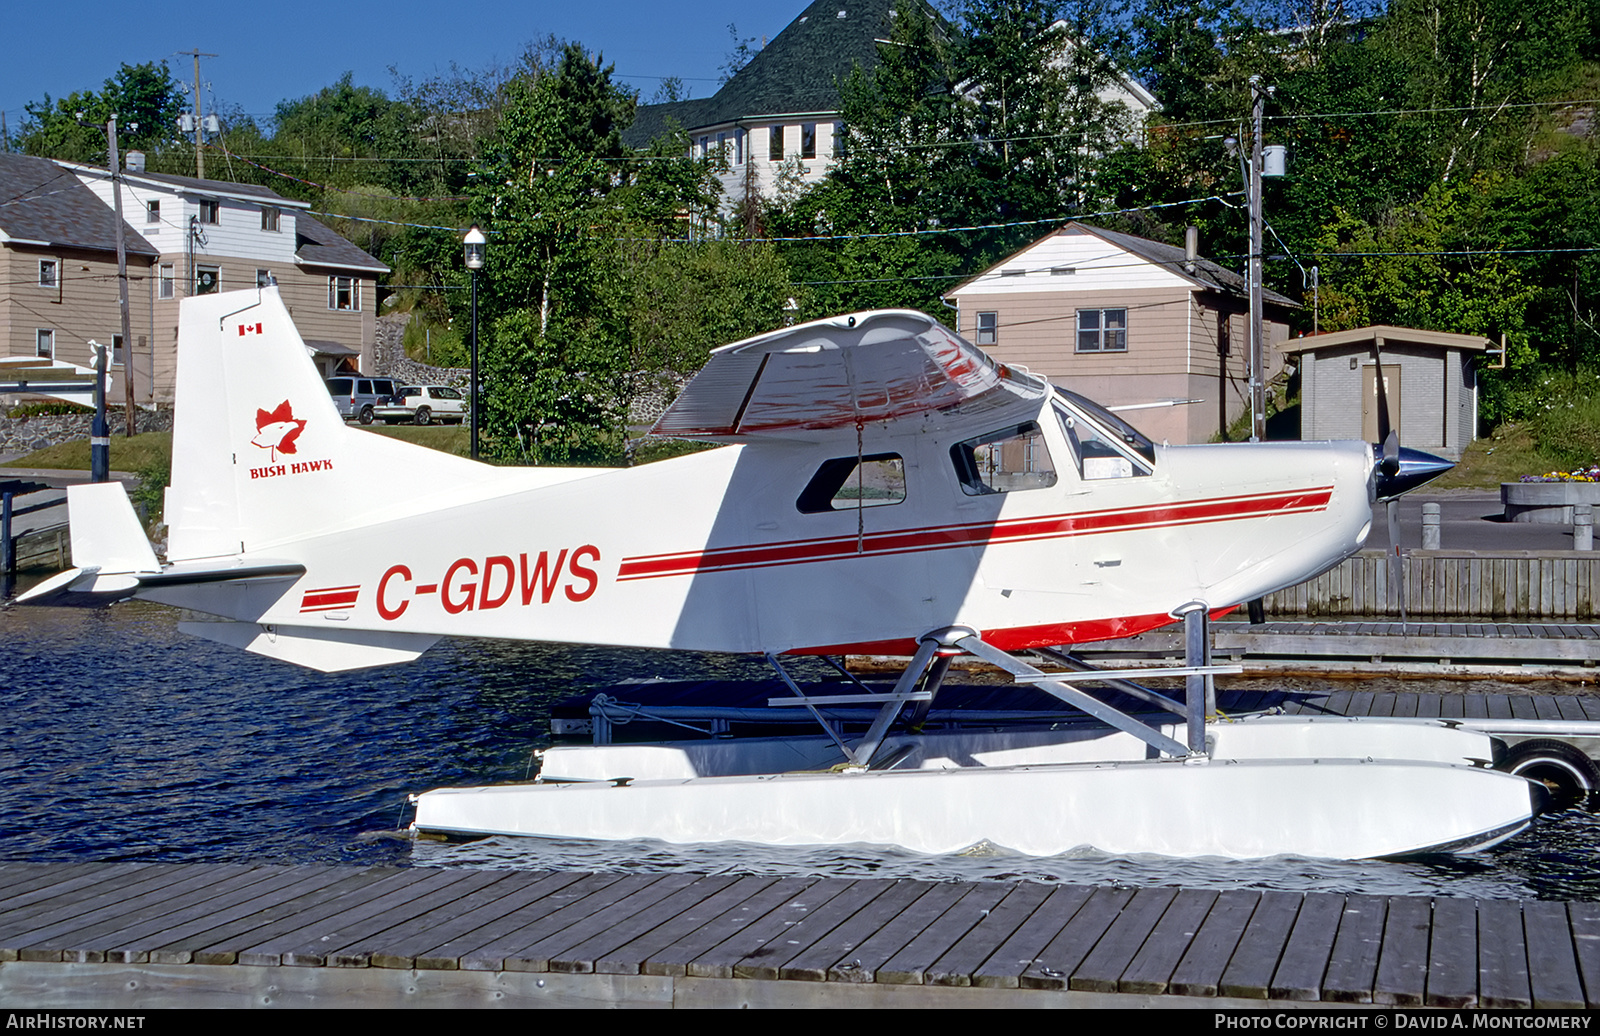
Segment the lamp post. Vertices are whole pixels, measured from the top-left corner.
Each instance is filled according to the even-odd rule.
[[[479,398],[477,315],[478,275],[484,264],[486,237],[475,223],[464,236],[464,261],[471,274],[470,384],[469,398],[470,420],[470,455],[473,460],[478,460],[479,429],[478,424]]]

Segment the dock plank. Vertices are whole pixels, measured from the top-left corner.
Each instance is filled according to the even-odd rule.
[[[721,888],[655,927],[643,932],[594,961],[595,972],[601,974],[645,974],[644,966],[654,954],[684,941],[703,926],[776,883],[780,879],[770,876],[746,875]]]
[[[733,935],[700,954],[687,964],[688,976],[711,978],[736,978],[735,968],[742,962],[767,955],[769,945],[782,938],[788,930],[804,921],[810,914],[850,888],[854,880],[843,878],[820,878],[799,889],[791,896],[762,915],[741,926]],[[782,951],[780,942],[772,952]]]
[[[1049,886],[1035,882],[1019,882],[1010,889],[998,905],[986,911],[976,925],[924,971],[924,982],[931,985],[972,986],[974,974],[1028,919],[1048,898],[1052,890]]]
[[[1523,923],[1527,947],[1527,965],[1532,1006],[1536,1009],[1582,1010],[1586,1005],[1574,942],[1574,934],[1563,903],[1537,901],[1522,904]]]
[[[779,968],[779,979],[826,982],[830,969],[836,965],[851,973],[859,969],[859,961],[852,957],[855,949],[879,930],[890,919],[907,909],[933,886],[929,882],[904,879],[891,881],[886,888],[845,921],[827,933],[825,937],[806,947]]]
[[[812,878],[779,878],[753,894],[737,902],[672,944],[661,947],[640,963],[640,973],[646,975],[687,976],[690,964],[736,935],[747,926],[800,895],[818,879]]]
[[[1372,1003],[1389,901],[1384,897],[1361,895],[1346,896],[1322,985],[1322,997],[1330,1001],[1348,1003]]]
[[[1020,985],[1024,988],[1067,990],[1072,975],[1113,923],[1135,893],[1131,888],[1096,888],[1066,926],[1039,953],[1035,960],[1020,976]]]
[[[1485,1008],[1530,1009],[1533,1005],[1529,973],[1529,947],[1525,938],[1521,903],[1506,901],[1482,900],[1476,903],[1478,951],[1478,1005]]]
[[[1176,968],[1169,984],[1171,993],[1192,996],[1217,996],[1223,973],[1235,952],[1251,917],[1261,900],[1262,893],[1248,890],[1226,890],[1219,894],[1202,926]]]
[[[933,883],[903,912],[887,919],[879,928],[860,943],[848,959],[839,961],[828,969],[828,981],[863,983],[876,981],[877,970],[888,962],[963,897],[965,890],[956,882]]]
[[[1478,1006],[1479,943],[1477,925],[1477,903],[1472,900],[1444,897],[1434,898],[1427,968],[1425,1001],[1426,1006],[1457,1008]]]
[[[542,936],[506,957],[506,969],[520,971],[551,971],[576,972],[588,961],[563,959],[561,967],[554,967],[555,962],[575,946],[609,930],[615,925],[671,896],[695,881],[695,876],[681,873],[634,875],[636,881],[630,888],[621,882],[607,890],[605,898],[618,897],[608,905],[596,900],[591,909],[564,927],[546,934],[554,925],[541,925],[534,934]]]
[[[1027,919],[972,975],[973,985],[992,988],[1017,988],[1023,974],[1038,962],[1039,956],[1052,940],[1063,931],[1090,898],[1094,889],[1084,886],[1063,886],[1052,891],[1046,899]]]
[[[1303,893],[1270,891],[1262,893],[1260,902],[1241,936],[1232,958],[1223,972],[1218,987],[1219,995],[1262,999],[1269,998],[1272,978],[1277,970],[1287,940],[1304,900]]]
[[[1000,903],[1013,886],[1001,883],[988,883],[972,887],[955,903],[877,970],[876,982],[899,984],[924,984],[927,970],[981,923],[991,910]]]
[[[1181,889],[1162,915],[1151,935],[1122,974],[1118,983],[1118,992],[1144,994],[1159,994],[1167,992],[1169,981],[1182,957],[1194,940],[1219,894],[1214,890]]]
[[[1321,1000],[1323,981],[1346,904],[1345,896],[1309,892],[1304,899],[1271,982],[1270,995],[1277,999],[1312,1001]]]
[[[603,962],[619,949],[707,901],[739,880],[735,875],[714,875],[701,877],[642,910],[637,910],[604,930],[591,935],[551,958],[550,970],[577,974],[598,973]]]
[[[1104,992],[1118,991],[1121,978],[1150,937],[1159,922],[1178,894],[1174,888],[1145,888],[1137,891],[1102,937],[1072,975],[1069,985],[1070,989]]]
[[[829,935],[893,887],[894,879],[849,879],[847,887],[824,901],[820,899],[799,919],[787,925],[780,939],[771,939],[734,965],[733,977],[768,980],[778,979],[785,967],[812,947],[828,939]]]
[[[1387,898],[1386,917],[1372,995],[1372,1003],[1394,1006],[1422,1006],[1428,982],[1429,940],[1431,929],[1431,902],[1420,898],[1394,896]]]

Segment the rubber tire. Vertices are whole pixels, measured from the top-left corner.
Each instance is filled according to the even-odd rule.
[[[414,420],[416,425],[425,426],[431,424],[431,410],[427,407],[419,407],[415,413]]]
[[[1600,791],[1600,765],[1577,748],[1556,739],[1532,739],[1509,747],[1504,756],[1497,764],[1497,768],[1550,786],[1556,799],[1581,800]]]
[[[360,424],[365,425],[372,425],[374,418],[374,414],[372,406],[366,406],[361,409],[358,419]]]

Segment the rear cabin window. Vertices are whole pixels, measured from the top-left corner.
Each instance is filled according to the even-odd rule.
[[[903,458],[898,454],[884,453],[857,457],[836,458],[824,462],[796,501],[797,509],[803,513],[819,513],[898,504],[906,498]]]
[[[351,394],[352,388],[352,383],[350,379],[337,379],[327,382],[331,397]]]
[[[962,489],[967,495],[984,495],[1050,487],[1056,483],[1057,475],[1039,426],[1031,421],[956,444],[951,449],[951,454]]]

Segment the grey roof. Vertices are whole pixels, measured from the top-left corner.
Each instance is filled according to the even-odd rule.
[[[895,7],[919,0],[815,0],[710,98],[639,107],[635,122],[623,136],[625,144],[640,148],[661,132],[669,115],[687,130],[730,123],[739,119],[790,113],[837,113],[842,106],[837,84],[857,65],[869,71],[879,63],[878,41],[888,39],[892,25],[890,13]]]
[[[297,261],[317,266],[364,269],[374,271],[389,272],[389,268],[380,261],[355,245],[321,222],[302,212],[295,214]]]
[[[1109,231],[1074,221],[1062,229],[1075,227],[1094,235],[1153,264],[1162,266],[1212,289],[1231,295],[1248,295],[1248,283],[1243,275],[1227,269],[1204,257],[1196,258],[1193,271],[1187,269],[1185,252],[1183,248],[1117,232]],[[1298,307],[1298,302],[1263,286],[1263,300],[1283,306]]]
[[[0,228],[9,238],[42,242],[59,247],[73,247],[114,252],[116,247],[116,223],[113,209],[105,203],[70,170],[47,159],[13,154],[0,154]],[[159,254],[124,219],[124,242],[128,254],[151,256]]]
[[[146,172],[128,172],[126,176],[170,185],[196,193],[219,192],[257,197],[294,206],[302,206],[307,204],[288,199],[267,187],[167,174]]]

